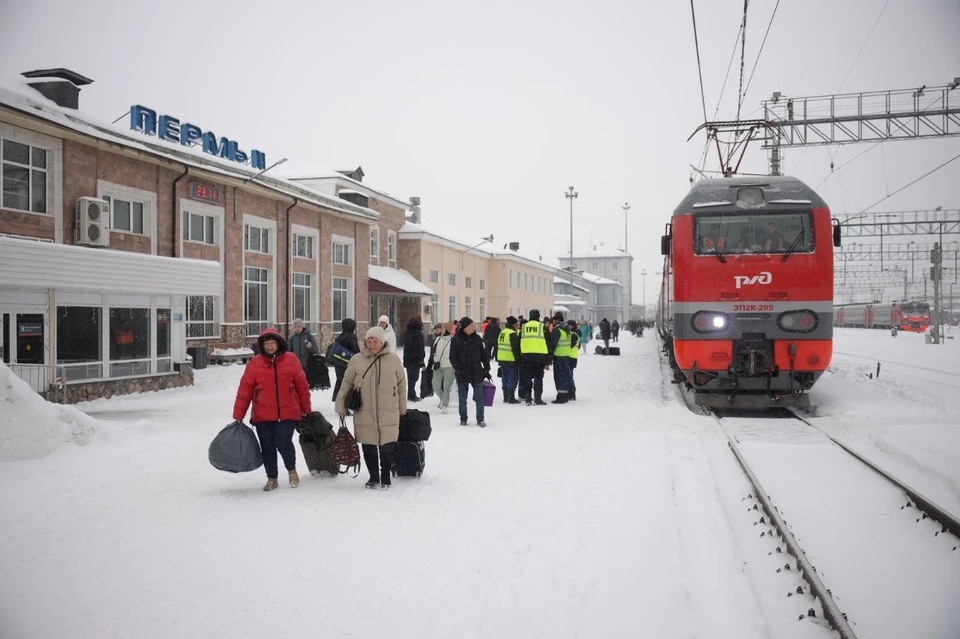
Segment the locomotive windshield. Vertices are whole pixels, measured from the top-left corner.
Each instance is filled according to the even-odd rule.
[[[805,211],[763,212],[728,214],[702,214],[695,216],[694,235],[694,252],[698,255],[706,255],[807,253],[815,251],[811,211]]]
[[[906,302],[902,304],[902,311],[905,316],[911,316],[916,315],[925,316],[929,316],[930,312],[930,307],[928,303],[924,302]]]

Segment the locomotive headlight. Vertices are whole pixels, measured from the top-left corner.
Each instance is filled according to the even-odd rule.
[[[703,333],[717,332],[725,330],[729,324],[729,318],[725,313],[708,311],[699,311],[692,316],[691,323],[692,327],[696,332]]]
[[[782,313],[778,316],[777,321],[778,326],[784,331],[801,333],[809,333],[815,330],[819,323],[819,318],[817,314],[810,310],[796,310]]]
[[[742,188],[737,191],[737,201],[738,205],[752,207],[761,206],[765,204],[763,189],[758,187],[745,187],[747,188]]]

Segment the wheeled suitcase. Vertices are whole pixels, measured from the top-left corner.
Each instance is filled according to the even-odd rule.
[[[430,414],[424,411],[408,408],[405,414],[400,418],[399,431],[399,440],[410,442],[424,441],[428,440],[432,432],[430,418]]]
[[[393,460],[393,471],[395,475],[405,477],[421,477],[425,464],[425,449],[422,441],[418,441],[414,442],[401,440],[396,442],[396,447]]]
[[[332,450],[330,447],[323,450],[319,450],[316,442],[308,440],[302,433],[299,437],[299,442],[308,470],[312,473],[318,473],[323,472],[336,477],[339,473],[339,466],[333,461]]]
[[[318,355],[311,354],[308,360],[308,364],[306,370],[309,386],[311,390],[322,389],[327,389],[331,387],[330,377],[327,365],[322,357]]]
[[[608,355],[617,356],[621,355],[620,354],[620,348],[618,347],[611,346],[608,350]]]

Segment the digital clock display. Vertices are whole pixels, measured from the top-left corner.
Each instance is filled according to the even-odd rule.
[[[190,191],[189,196],[193,199],[219,204],[220,202],[220,190],[217,186],[194,181],[190,181]]]

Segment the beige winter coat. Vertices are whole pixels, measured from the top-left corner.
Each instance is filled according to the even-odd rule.
[[[385,344],[374,364],[375,356],[368,350],[365,343],[360,342],[360,353],[351,358],[345,372],[341,388],[336,401],[336,413],[345,413],[344,399],[349,389],[360,387],[362,401],[361,408],[354,414],[355,437],[360,444],[380,445],[398,441],[400,415],[405,413],[407,408],[406,397],[407,391],[406,372],[399,357]]]

